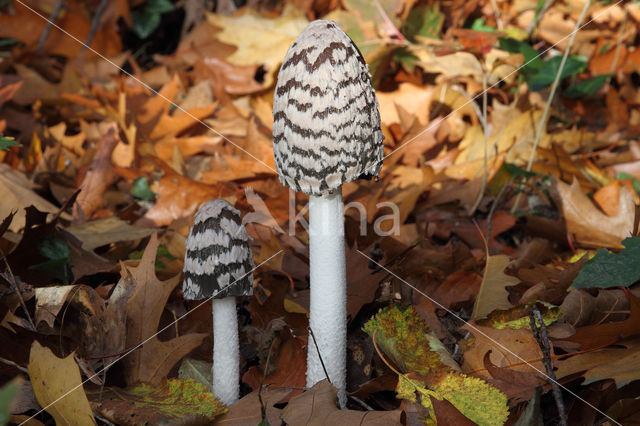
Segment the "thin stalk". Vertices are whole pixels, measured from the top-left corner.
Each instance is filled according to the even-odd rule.
[[[315,351],[310,343],[307,353],[307,387],[310,387],[329,376],[333,385],[337,388],[341,407],[346,404],[346,278],[344,235],[344,220],[341,188],[331,194],[309,197],[309,237],[310,259],[310,294],[309,325],[313,332],[318,347]],[[322,366],[323,361],[327,372]]]
[[[488,136],[487,113],[487,73],[483,71],[482,115],[484,144],[483,172],[481,189],[480,190],[477,198],[470,212],[470,216],[472,216],[478,207],[483,197],[487,185],[488,163]]]
[[[537,148],[545,128],[546,128],[550,108],[560,81],[563,70],[579,29],[592,0],[588,0],[585,4],[583,8],[580,16],[576,23],[574,30],[570,37],[568,45],[564,52],[559,68],[552,85],[550,93],[537,129],[533,146],[526,170],[531,171]],[[519,204],[522,193],[518,193],[512,210],[512,214],[516,209]]]

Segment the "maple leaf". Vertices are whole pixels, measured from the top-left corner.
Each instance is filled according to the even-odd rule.
[[[127,325],[126,348],[142,344],[139,348],[133,351],[123,359],[126,372],[125,376],[128,384],[143,382],[156,384],[166,377],[172,367],[182,358],[199,345],[205,339],[205,334],[189,334],[177,337],[168,341],[160,341],[157,336],[158,325],[165,305],[171,293],[181,280],[179,275],[165,281],[160,281],[155,274],[155,261],[159,243],[155,232],[151,238],[137,267],[123,266],[118,286],[123,285],[123,288],[133,288],[131,296],[127,302]]]

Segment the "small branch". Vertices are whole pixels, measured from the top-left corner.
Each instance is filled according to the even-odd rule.
[[[546,371],[551,383],[553,395],[557,406],[560,418],[560,426],[567,426],[567,417],[562,396],[551,362],[551,352],[549,339],[547,330],[540,312],[536,305],[533,310],[529,315],[530,319],[530,326],[543,354],[543,364],[545,365]]]
[[[47,39],[52,26],[58,17],[61,11],[65,6],[67,0],[59,0],[56,4],[52,13],[50,17],[47,21],[47,24],[41,36],[38,44],[36,50],[36,54],[41,54]]]
[[[8,273],[4,278],[8,280],[12,286],[18,297],[21,305],[29,322],[31,326],[33,331],[36,331],[36,326],[27,309],[26,304],[22,296],[21,290],[9,264],[5,255],[0,248],[0,255],[3,259]]]
[[[100,24],[100,20],[103,13],[105,9],[108,4],[108,0],[102,0],[98,7],[92,19],[90,30],[86,40],[83,46],[83,51],[87,49],[90,45]]]
[[[16,363],[7,359],[0,357],[0,362],[13,367],[17,369],[26,374],[29,374],[28,369],[23,367]]]
[[[318,354],[319,359],[324,372],[329,383],[331,383],[331,380],[329,376],[323,360],[318,346],[316,341],[315,336],[311,327],[308,327],[308,329],[312,338],[315,347]]]
[[[265,363],[264,371],[262,375],[260,386],[258,392],[258,398],[260,403],[261,413],[261,424],[265,425],[269,424],[267,420],[266,413],[266,407],[262,398],[262,394],[261,393],[264,386],[264,382],[266,375],[269,370],[270,360],[274,343],[276,340],[274,337],[271,342]]]

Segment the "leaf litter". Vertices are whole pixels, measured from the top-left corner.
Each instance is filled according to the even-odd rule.
[[[211,198],[226,198],[249,218],[257,264],[282,250],[284,254],[255,271],[255,296],[240,301],[243,398],[218,420],[222,423],[328,421],[390,424],[426,420],[462,424],[469,419],[484,423],[470,407],[478,397],[503,395],[493,422],[552,423],[560,410],[548,395],[549,382],[526,365],[548,373],[539,344],[551,347],[551,364],[562,384],[570,419],[588,409],[578,398],[596,401],[593,418],[630,421],[638,414],[627,408],[638,384],[638,278],[635,251],[640,182],[636,75],[638,7],[633,4],[592,4],[588,11],[589,26],[580,30],[561,75],[559,94],[550,99],[550,89],[583,3],[567,0],[538,8],[525,2],[431,4],[410,0],[306,2],[246,6],[234,11],[148,0],[134,4],[69,1],[54,23],[90,45],[87,50],[16,1],[4,2],[0,20],[0,214],[4,221],[0,231],[2,328],[13,344],[0,345],[0,357],[8,362],[2,385],[18,376],[30,383],[41,408],[54,401],[84,379],[93,379],[38,415],[39,421],[74,419],[119,423],[167,420],[209,421],[226,411],[207,394],[206,371],[211,360],[210,307],[184,303],[179,287],[184,242],[196,208]],[[348,410],[337,409],[334,389],[326,382],[305,391],[308,300],[308,236],[304,228],[306,197],[288,195],[274,176],[271,138],[273,87],[284,52],[310,19],[334,19],[358,45],[370,67],[380,103],[386,157],[380,181],[345,184],[345,201],[362,203],[367,216],[361,223],[358,211],[347,212],[350,399]],[[396,324],[415,323],[409,338],[387,324],[373,337],[361,331],[381,311],[412,314]],[[532,307],[540,308],[551,338],[538,343],[526,321]],[[16,423],[37,412],[33,404],[6,413]],[[42,16],[51,16],[55,2],[37,1],[29,3]],[[538,136],[538,123],[548,102],[551,120]],[[425,353],[405,352],[412,343],[423,342]],[[375,259],[402,279],[369,262],[357,250]],[[391,204],[398,208],[398,224],[387,218]],[[527,167],[535,137],[540,138],[531,167]],[[51,385],[42,390],[35,383],[43,375]],[[165,411],[169,401],[184,411]],[[402,280],[434,299],[429,301]]]

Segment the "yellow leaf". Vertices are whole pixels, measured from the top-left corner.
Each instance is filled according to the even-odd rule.
[[[250,9],[242,15],[230,17],[211,13],[207,15],[208,22],[223,29],[214,35],[220,41],[237,47],[239,49],[225,59],[230,63],[241,66],[263,64],[267,72],[264,79],[264,88],[271,87],[274,81],[274,76],[289,47],[295,39],[308,23],[302,12],[288,3],[281,16],[275,19],[269,19]]]
[[[73,358],[73,354],[61,359],[54,355],[51,350],[34,341],[31,347],[28,369],[35,396],[39,404],[47,410],[54,418],[57,425],[83,425],[96,424],[87,398],[81,385],[81,377],[79,369]]]

